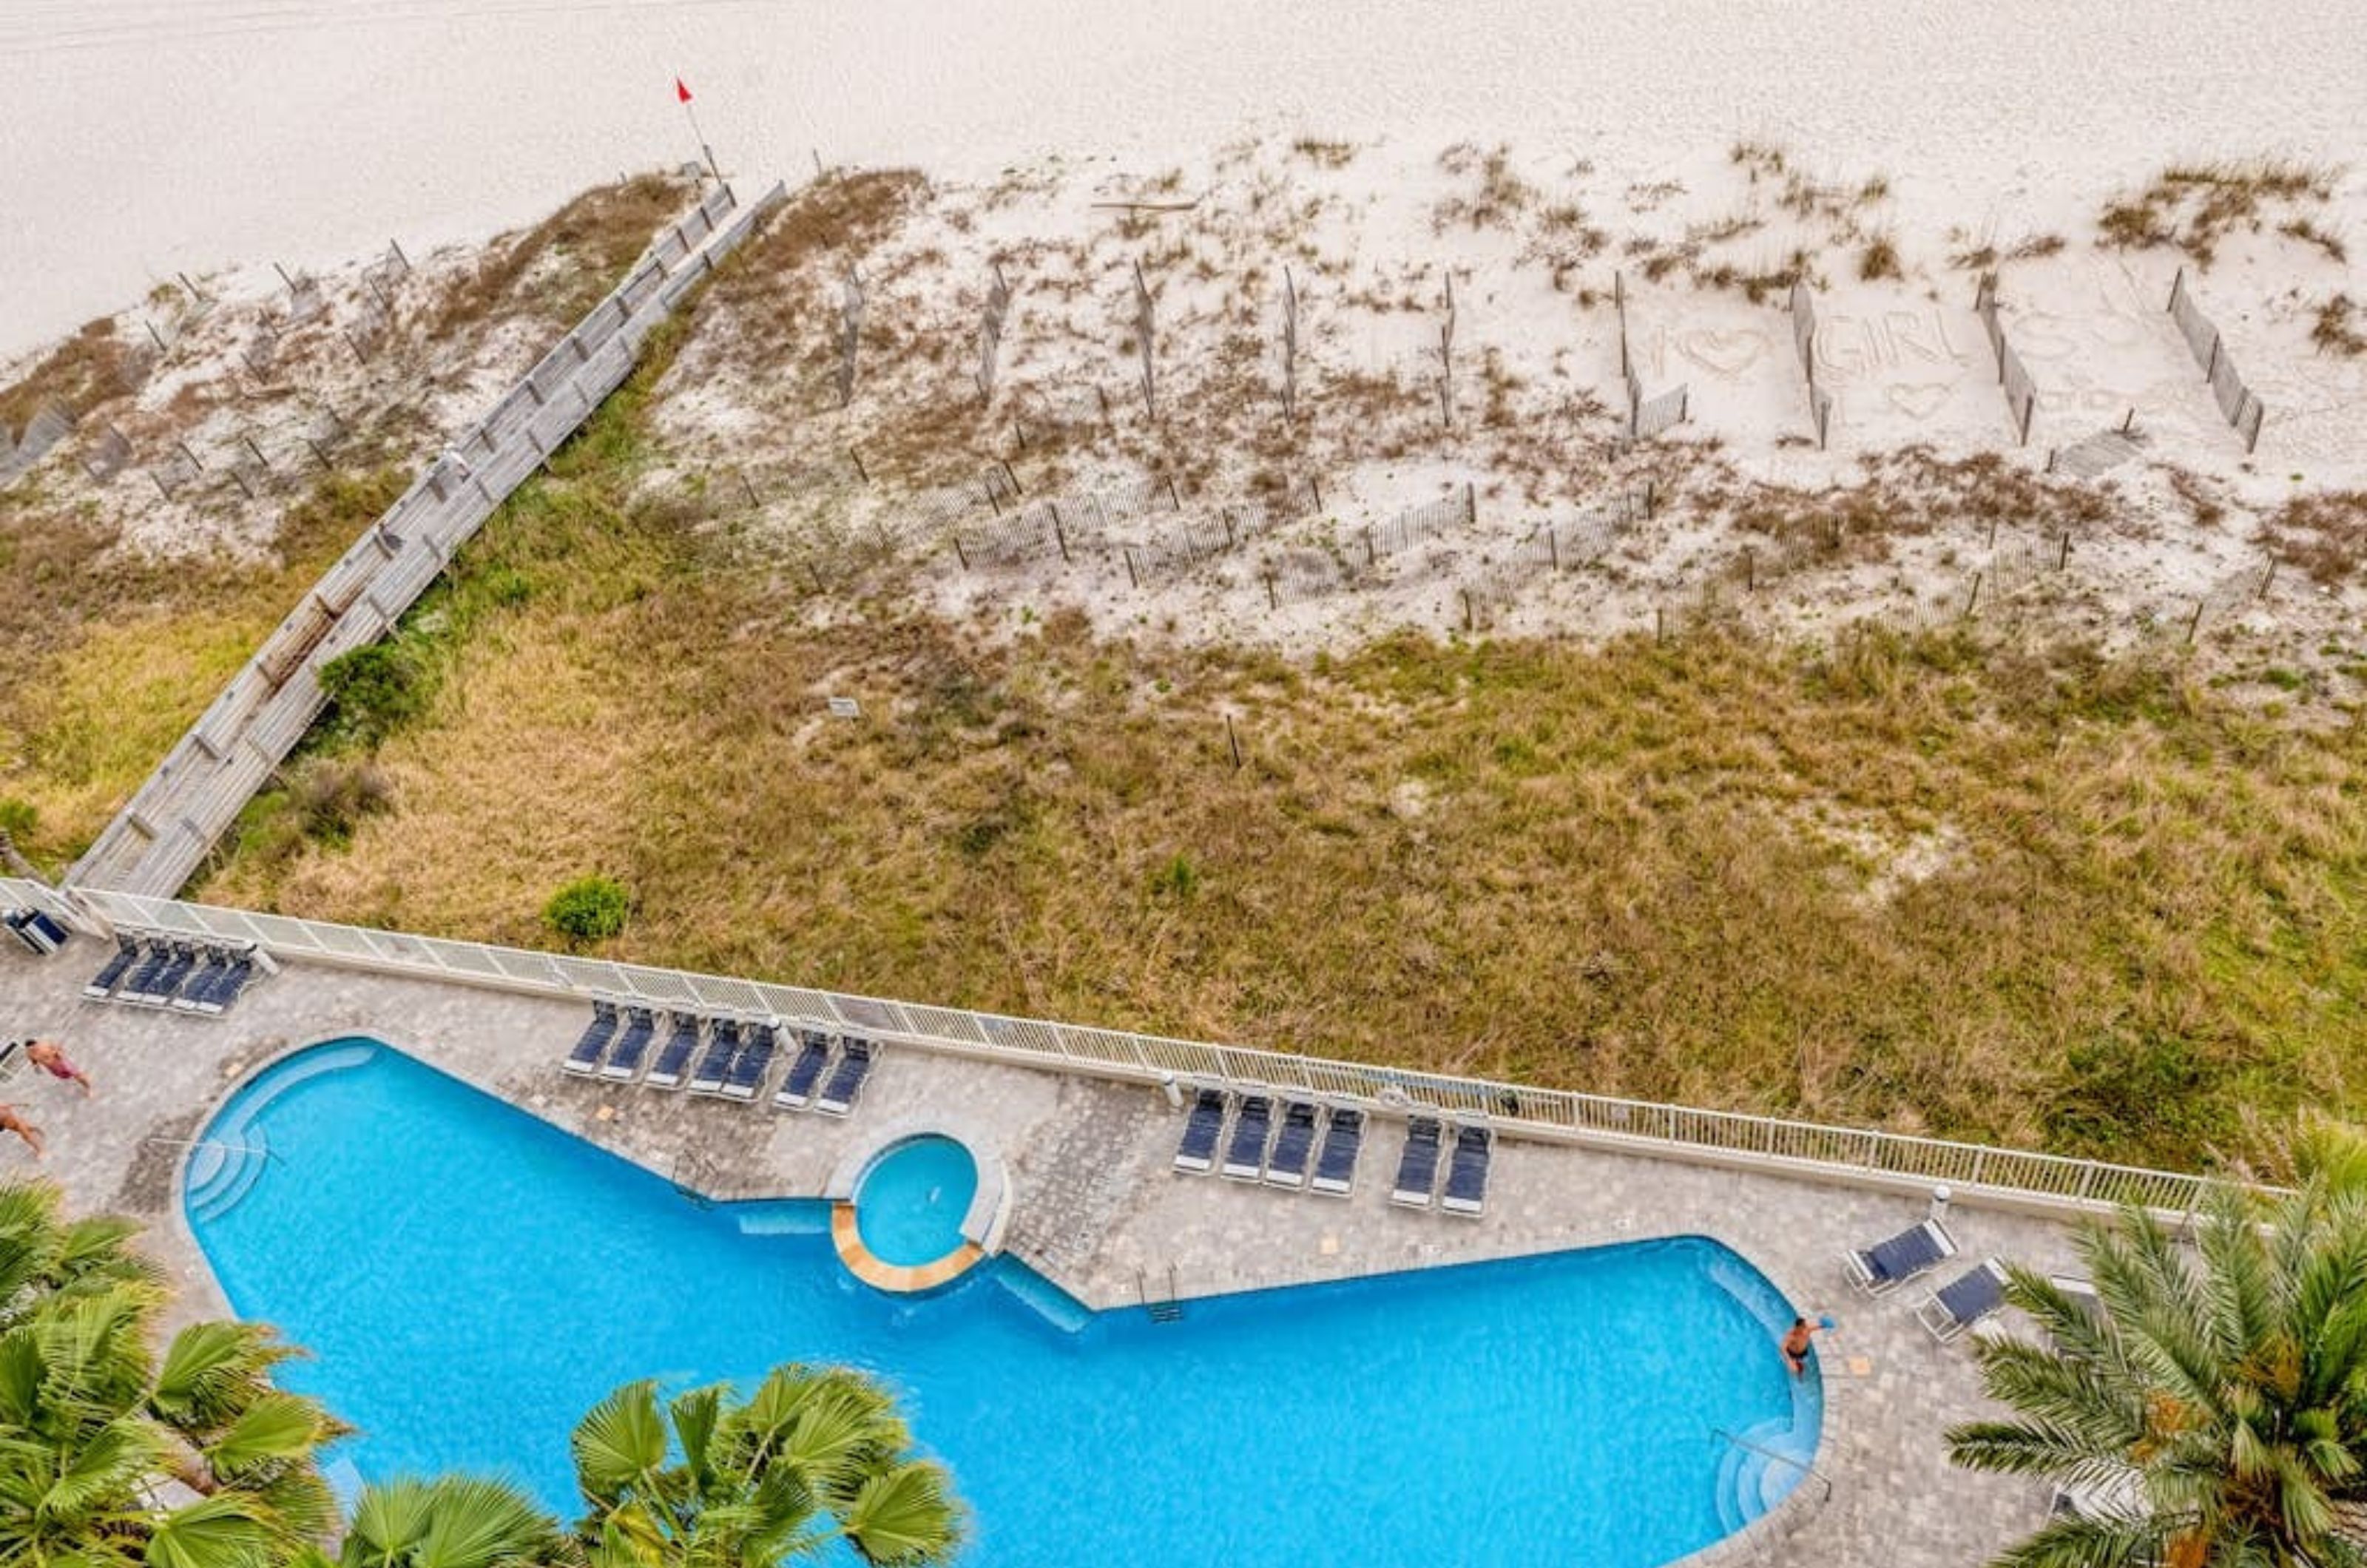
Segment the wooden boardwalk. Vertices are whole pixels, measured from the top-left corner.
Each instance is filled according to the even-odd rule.
[[[728,185],[720,186],[662,236],[618,288],[593,309],[483,420],[438,457],[399,501],[350,547],[228,685],[71,870],[71,884],[167,897],[186,884],[237,815],[297,745],[328,701],[318,676],[328,660],[382,638],[488,517],[629,375],[641,345],[680,299],[787,195],[778,183],[753,204],[742,208]]]

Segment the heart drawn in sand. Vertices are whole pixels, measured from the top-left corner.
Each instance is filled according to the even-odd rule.
[[[1771,345],[1768,335],[1756,328],[1743,328],[1723,331],[1698,329],[1680,334],[1675,344],[1682,354],[1715,375],[1731,378],[1756,363],[1768,353]]]
[[[1886,400],[1897,410],[1916,421],[1927,420],[1947,401],[1953,389],[1946,383],[1886,384],[1885,390]]]

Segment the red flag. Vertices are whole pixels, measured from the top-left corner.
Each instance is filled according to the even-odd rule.
[[[687,104],[692,101],[692,94],[681,78],[677,77],[675,83],[679,103]]]

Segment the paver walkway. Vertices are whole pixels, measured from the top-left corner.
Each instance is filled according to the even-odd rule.
[[[149,1224],[146,1244],[183,1282],[176,1312],[193,1318],[228,1310],[176,1203],[176,1175],[210,1112],[245,1074],[289,1048],[354,1032],[376,1036],[668,1178],[721,1199],[820,1194],[843,1163],[895,1129],[938,1125],[1001,1165],[1011,1190],[1006,1247],[1093,1307],[1134,1309],[1144,1297],[1200,1294],[1674,1235],[1708,1234],[1743,1254],[1807,1313],[1832,1311],[1841,1328],[1821,1343],[1829,1399],[1820,1471],[1833,1490],[1785,1539],[1727,1555],[1812,1568],[1971,1568],[2044,1518],[2045,1496],[2034,1483],[1952,1471],[1938,1433],[1984,1408],[1968,1353],[1934,1344],[1913,1321],[1914,1289],[1869,1303],[1845,1290],[1837,1259],[1846,1247],[1897,1231],[1924,1213],[1922,1201],[1840,1184],[1550,1145],[1509,1142],[1499,1149],[1487,1216],[1476,1222],[1391,1209],[1386,1197],[1402,1129],[1385,1118],[1373,1128],[1357,1191],[1344,1202],[1172,1172],[1169,1163],[1182,1120],[1158,1090],[889,1046],[853,1118],[840,1121],[570,1077],[558,1066],[588,1014],[580,1005],[442,983],[299,964],[255,985],[228,1018],[207,1020],[80,1000],[80,987],[101,955],[86,940],[45,961],[11,950],[0,958],[0,1030],[59,1038],[100,1086],[96,1100],[24,1071],[0,1090],[49,1133],[52,1174],[79,1206],[129,1212]],[[2071,1265],[2067,1233],[2050,1222],[1958,1202],[1949,1219],[1969,1263],[1994,1252],[2054,1269]],[[12,1141],[0,1158],[32,1165]]]

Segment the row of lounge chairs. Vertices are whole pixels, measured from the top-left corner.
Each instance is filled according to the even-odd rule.
[[[1230,1179],[1344,1198],[1353,1192],[1367,1117],[1360,1109],[1252,1094],[1235,1098],[1215,1088],[1196,1089],[1173,1162],[1176,1170],[1200,1174],[1215,1169]],[[1494,1136],[1487,1127],[1474,1124],[1456,1127],[1451,1156],[1447,1156],[1443,1123],[1435,1117],[1412,1117],[1390,1195],[1393,1205],[1427,1209],[1435,1200],[1444,1213],[1476,1218],[1483,1213]]]
[[[253,943],[219,943],[187,939],[119,935],[117,951],[84,988],[85,998],[170,1010],[202,1016],[218,1016],[229,1010],[258,974],[268,973],[275,966]]]
[[[1444,1143],[1446,1127],[1437,1117],[1412,1116],[1389,1201],[1408,1208],[1428,1208],[1434,1198],[1443,1213],[1477,1219],[1484,1211],[1493,1145],[1493,1132],[1478,1123],[1455,1124],[1451,1152]],[[1444,1158],[1444,1182],[1438,1181],[1443,1155]]]
[[[1218,1168],[1226,1178],[1344,1198],[1353,1191],[1366,1120],[1365,1111],[1349,1107],[1322,1108],[1303,1100],[1284,1101],[1277,1127],[1275,1098],[1263,1095],[1241,1096],[1229,1141],[1224,1134],[1227,1120],[1233,1108],[1233,1097],[1218,1089],[1205,1088],[1196,1090],[1173,1163],[1178,1171],[1201,1174]]]
[[[787,1056],[791,1064],[770,1098],[776,1110],[811,1109],[840,1117],[852,1112],[877,1058],[877,1046],[858,1035],[835,1036],[823,1028],[682,1012],[669,1012],[602,999],[594,1003],[595,1015],[561,1065],[571,1073],[607,1080],[751,1102],[764,1096],[775,1062]]]
[[[1934,1269],[1959,1251],[1954,1236],[1935,1216],[1871,1246],[1846,1253],[1842,1261],[1852,1285],[1868,1296],[1884,1296]],[[1916,1310],[1919,1322],[1942,1343],[1949,1342],[2002,1309],[2007,1273],[2002,1260],[1991,1256],[1948,1283],[1928,1292]]]

